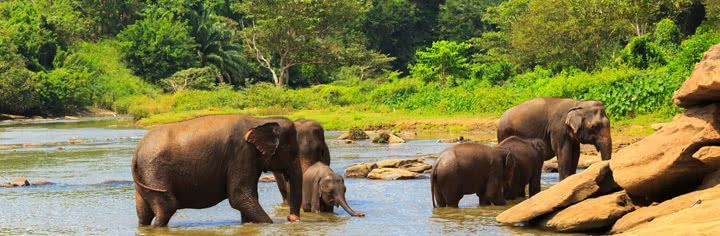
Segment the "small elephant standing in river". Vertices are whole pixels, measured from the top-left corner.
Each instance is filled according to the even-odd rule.
[[[580,155],[580,143],[587,144],[593,144],[600,153],[602,160],[610,160],[612,151],[612,146],[610,121],[605,111],[604,105],[598,101],[578,101],[573,99],[557,98],[537,98],[525,102],[506,111],[499,120],[497,136],[499,143],[511,136],[516,136],[527,139],[534,138],[543,140],[548,151],[542,161],[548,160],[557,155],[558,161],[559,176],[561,180],[575,173]]]
[[[258,118],[236,115],[219,115],[202,117],[187,121],[171,124],[158,126],[150,130],[138,144],[132,160],[132,173],[136,190],[136,208],[140,225],[166,226],[177,209],[190,208],[198,209],[211,207],[228,198],[230,205],[241,212],[242,222],[273,223],[258,201],[258,179],[262,171],[272,171],[282,174],[289,182],[289,199],[290,213],[287,217],[289,221],[298,221],[301,199],[302,175],[298,153],[298,146],[294,122],[284,118]]]
[[[303,173],[312,165],[318,162],[322,162],[326,165],[330,166],[330,156],[329,149],[326,143],[323,128],[320,124],[312,120],[298,119],[294,123],[297,134],[298,150],[298,154],[301,166],[302,172]],[[289,187],[289,183],[280,172],[274,172],[275,179],[284,202],[287,203],[287,190]]]
[[[340,206],[352,216],[361,217],[365,214],[354,212],[349,206],[345,198],[346,189],[343,177],[336,173],[327,165],[321,162],[317,162],[308,168],[303,175],[303,200],[302,207],[305,212],[333,212],[335,206]]]
[[[479,205],[505,205],[504,188],[510,185],[515,167],[514,156],[506,149],[490,147],[482,144],[472,143],[465,143],[456,145],[442,152],[434,165],[431,177],[431,188],[433,203],[433,207],[458,207],[459,200],[466,194],[476,194],[479,198]]]
[[[516,136],[511,136],[497,145],[496,148],[501,148],[510,151],[515,159],[515,169],[510,184],[504,190],[506,200],[512,200],[517,198],[526,196],[526,186],[528,186],[528,191],[530,198],[541,190],[540,181],[544,155],[545,157],[547,151],[544,142],[539,139],[523,139]]]

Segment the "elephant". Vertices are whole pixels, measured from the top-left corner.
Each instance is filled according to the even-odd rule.
[[[302,171],[303,174],[309,167],[317,162],[321,162],[329,166],[330,164],[330,156],[329,149],[326,143],[323,128],[320,124],[312,120],[298,119],[294,123],[297,134],[298,149],[298,153]],[[283,176],[281,173],[274,173],[275,178],[284,203],[287,203],[287,191],[289,183]]]
[[[343,177],[333,171],[329,166],[322,162],[317,162],[308,168],[303,175],[302,207],[305,212],[333,212],[335,206],[340,206],[352,216],[363,218],[364,214],[353,211],[348,204],[345,198],[346,189]]]
[[[548,160],[557,155],[558,161],[559,177],[560,181],[575,173],[580,153],[580,144],[593,144],[600,153],[602,160],[610,160],[612,151],[612,146],[610,120],[607,115],[603,103],[599,101],[581,101],[564,98],[537,98],[525,102],[506,111],[499,120],[497,136],[499,143],[511,136],[517,136],[521,138],[536,138],[544,141],[547,152],[542,160]]]
[[[442,151],[433,167],[431,178],[431,188],[433,207],[458,207],[459,200],[466,194],[476,194],[479,198],[479,205],[505,205],[504,188],[510,184],[515,166],[515,159],[511,152],[505,149],[492,147],[477,143],[462,143]]]
[[[232,208],[241,211],[241,222],[273,223],[258,201],[258,179],[263,171],[272,171],[280,173],[289,181],[289,199],[290,213],[287,218],[290,222],[299,221],[302,183],[302,175],[298,153],[298,145],[294,123],[286,118],[259,118],[237,115],[216,115],[201,117],[186,121],[158,126],[150,130],[138,144],[132,160],[132,174],[136,192],[136,209],[140,226],[166,227],[170,219],[177,209],[191,208],[198,209],[211,207],[228,198]]]
[[[515,169],[513,172],[512,180],[510,182],[510,186],[506,186],[504,190],[506,200],[512,200],[517,198],[526,196],[526,186],[528,186],[528,193],[530,198],[541,190],[540,181],[544,156],[547,151],[545,149],[545,143],[539,139],[523,139],[516,136],[511,136],[497,145],[496,148],[501,148],[511,152],[515,160]]]

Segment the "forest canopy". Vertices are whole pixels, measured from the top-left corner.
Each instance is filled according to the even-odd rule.
[[[93,106],[144,117],[165,112],[214,108],[244,109],[262,107],[283,107],[289,109],[323,109],[354,106],[356,110],[429,110],[448,113],[466,112],[497,113],[527,99],[540,96],[568,97],[601,100],[615,119],[651,113],[675,114],[670,98],[705,51],[712,45],[720,42],[720,0],[609,0],[605,1],[571,0],[284,0],[109,0],[16,0],[0,2],[0,113],[55,115],[70,114]],[[199,101],[189,101],[186,96],[194,96]]]

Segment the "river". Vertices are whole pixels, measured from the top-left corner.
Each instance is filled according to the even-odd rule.
[[[501,226],[493,218],[509,206],[477,207],[477,196],[464,196],[459,209],[433,209],[428,179],[385,181],[362,179],[346,179],[348,201],[352,208],[367,215],[363,218],[351,217],[340,208],[335,208],[335,214],[322,214],[302,213],[300,223],[287,223],[288,208],[281,205],[281,198],[275,183],[259,183],[259,196],[262,206],[276,223],[268,225],[260,224],[240,224],[240,213],[230,207],[227,200],[209,209],[182,209],[175,214],[167,229],[138,228],[134,204],[134,188],[131,181],[130,164],[134,148],[147,130],[131,126],[129,120],[85,119],[79,120],[58,120],[27,124],[0,123],[0,145],[36,143],[49,143],[0,151],[0,182],[10,181],[21,175],[32,181],[49,181],[56,184],[18,188],[0,188],[0,234],[24,234],[143,235],[166,234],[209,235],[261,234],[265,235],[312,234],[374,235],[379,234],[401,235],[414,234],[477,234],[508,235],[523,234],[538,235],[546,232],[518,227]],[[344,168],[353,164],[387,159],[408,158],[420,155],[436,154],[451,145],[429,140],[411,140],[403,144],[382,145],[365,142],[346,144],[329,140],[333,169],[342,175]],[[542,179],[543,187],[547,187],[557,182],[557,173],[545,173]],[[330,140],[341,133],[332,131],[325,134]],[[85,140],[76,144],[62,143],[68,140]]]

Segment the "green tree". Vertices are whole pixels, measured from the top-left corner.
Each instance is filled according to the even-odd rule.
[[[299,0],[280,1],[264,0],[248,0],[235,5],[235,9],[249,19],[241,33],[244,43],[250,54],[261,66],[269,71],[276,86],[285,86],[289,78],[289,69],[295,66],[306,64],[323,65],[335,63],[346,47],[354,43],[353,40],[357,40],[351,26],[367,9],[367,5],[355,0],[342,1],[326,0],[311,1]]]
[[[672,20],[668,19],[664,19],[656,24],[655,30],[653,36],[653,42],[659,46],[669,49],[675,49],[680,44],[681,40],[681,34],[679,29],[677,25]]]
[[[421,22],[419,11],[415,5],[406,0],[374,0],[373,5],[366,14],[362,29],[368,41],[368,47],[396,58],[392,63],[394,69],[403,70],[407,68],[407,64],[411,62],[418,47],[426,43],[422,38],[417,36],[421,32],[413,30],[420,26]]]
[[[604,52],[611,51],[619,45],[621,41],[632,34],[628,21],[616,10],[623,5],[616,1],[556,0],[558,1],[530,0],[524,13],[511,23],[511,41],[513,58],[516,63],[528,67],[535,65],[545,65],[566,67],[571,66],[587,69],[593,69],[597,62],[603,59]]]
[[[207,66],[212,65],[218,68],[222,75],[219,82],[226,82],[240,84],[243,74],[243,70],[246,64],[243,54],[241,42],[236,41],[234,33],[225,23],[219,20],[219,17],[211,13],[204,4],[196,4],[193,8],[193,14],[189,20],[191,28],[191,34],[193,35],[198,46],[199,62],[201,66]]]
[[[440,7],[437,30],[440,38],[447,40],[463,41],[475,37],[479,37],[482,33],[494,30],[495,25],[484,21],[484,16],[487,8],[498,5],[503,0],[447,0]]]
[[[666,61],[661,48],[649,39],[649,36],[645,35],[632,38],[632,39],[620,53],[620,61],[625,64],[638,68],[643,69],[654,66],[665,65]]]
[[[139,19],[145,6],[145,0],[77,0],[79,4],[80,11],[82,11],[84,16],[90,20],[92,27],[90,28],[96,36],[111,35],[115,35],[128,25],[132,24],[135,20]]]
[[[197,66],[196,44],[194,38],[190,36],[190,30],[186,23],[173,20],[173,15],[169,14],[161,14],[150,10],[144,19],[136,21],[134,24],[129,26],[118,35],[123,51],[125,60],[134,72],[149,81],[156,82],[160,79],[168,76],[180,70]]]
[[[452,41],[435,41],[430,48],[423,50],[419,50],[416,54],[416,64],[410,66],[410,73],[413,77],[422,79],[427,82],[434,81],[438,81],[442,84],[448,84],[452,83],[457,79],[465,79],[469,78],[470,65],[465,54],[471,45],[464,43],[459,43]]]

